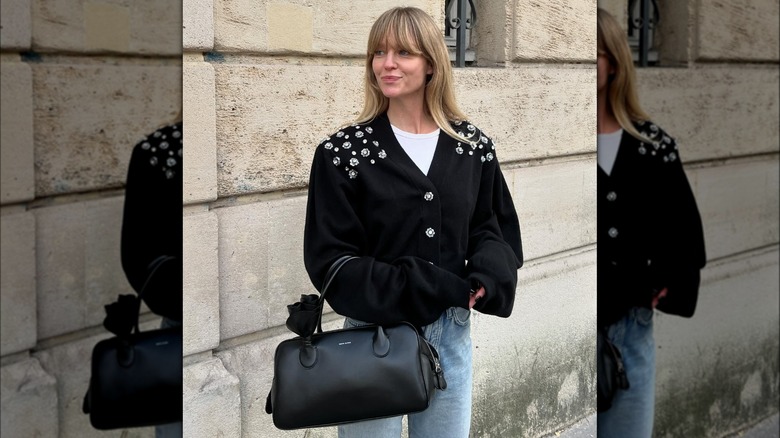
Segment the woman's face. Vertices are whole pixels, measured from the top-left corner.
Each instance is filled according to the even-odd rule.
[[[599,51],[597,55],[597,79],[598,93],[606,92],[608,89],[609,78],[611,74],[613,74],[615,70],[613,66],[610,64],[608,56],[604,53]]]
[[[378,47],[373,57],[372,66],[376,80],[385,97],[391,99],[408,97],[418,95],[423,96],[427,75],[432,73],[433,69],[424,57],[418,55],[414,55],[402,49],[398,49],[392,41],[387,41]]]

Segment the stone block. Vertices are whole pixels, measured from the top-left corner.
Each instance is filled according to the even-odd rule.
[[[114,302],[120,294],[135,294],[126,279],[121,263],[120,249],[123,197],[113,197],[53,206],[34,210],[37,225],[36,240],[38,307],[38,338],[43,339],[79,330],[88,327],[101,325],[105,315],[104,305]]]
[[[568,252],[542,262],[528,263],[519,270],[517,294],[512,315],[508,319],[472,312],[471,323],[474,364],[474,410],[472,414],[472,434],[476,436],[549,436],[595,410],[596,266],[596,252],[594,247],[586,251]]]
[[[255,203],[216,210],[219,217],[219,251],[221,340],[284,324],[287,317],[286,306],[298,300],[301,294],[316,293],[303,266],[303,233],[305,216],[306,198],[302,196],[286,199]]]
[[[780,15],[780,6],[776,0],[760,0],[756,1],[746,0],[729,1],[717,0],[704,0],[698,5],[696,46],[697,60],[722,61],[738,60],[743,61],[770,61],[777,62],[780,58],[780,31],[777,25]]]
[[[596,186],[595,157],[580,160],[529,167],[514,167],[503,172],[511,189],[520,224],[525,260],[547,256],[583,246],[596,243]]]
[[[554,66],[544,66],[537,68],[482,69],[456,69],[454,78],[457,100],[462,111],[496,143],[499,159],[504,162],[564,156],[595,152],[596,140],[596,81],[595,66],[582,68],[561,68]]]
[[[214,45],[214,0],[183,0],[182,17],[182,29],[183,49],[186,51],[209,51],[213,49]]]
[[[0,380],[2,388],[2,397],[0,421],[1,426],[0,433],[5,437],[59,437],[58,416],[57,408],[58,404],[57,383],[54,377],[45,371],[37,359],[33,358],[27,358],[20,361],[0,367]]]
[[[186,140],[186,160],[184,160],[183,203],[187,204],[211,201],[217,199],[217,149],[214,70],[211,64],[203,62],[185,62],[183,66],[183,106],[188,109],[184,114],[184,125],[187,131]]]
[[[348,2],[311,2],[304,0],[275,1],[225,0],[216,2],[214,6],[214,20],[215,50],[222,52],[238,52],[303,53],[317,55],[365,56],[367,39],[371,26],[381,13],[397,5],[390,1],[359,0]],[[443,10],[441,2],[434,0],[412,0],[403,5],[420,7],[430,14],[437,23],[443,23]]]
[[[561,0],[546,2],[517,2],[514,10],[512,62],[595,62],[596,54],[596,1],[581,1],[573,2]]]
[[[777,402],[780,391],[778,338],[780,334],[779,297],[778,293],[780,268],[776,245],[722,259],[704,268],[696,313],[690,319],[656,313],[654,330],[657,344],[656,434],[663,437],[731,435],[777,412]]]
[[[156,1],[146,1],[119,0],[111,2],[98,2],[86,0],[80,0],[75,3],[71,0],[32,0],[32,39],[33,49],[39,52],[61,51],[89,53],[112,53],[154,55],[181,55],[181,43],[182,5],[181,0]]]
[[[0,107],[0,145],[1,156],[0,158],[1,176],[0,204],[31,200],[35,195],[34,167],[33,98],[33,85],[31,69],[28,64],[20,62],[10,56],[2,56],[0,75],[0,92],[2,96]],[[3,28],[5,28],[5,2],[3,2]]]
[[[307,183],[314,149],[321,139],[355,118],[362,105],[362,68],[327,66],[267,66],[224,64],[216,63],[215,67],[217,88],[218,185],[220,197],[301,187]],[[567,68],[545,67],[522,69],[458,69],[455,74],[456,92],[462,110],[496,142],[500,159],[505,162],[594,152],[595,148],[595,73],[593,68]]]
[[[190,438],[202,437],[206,438],[222,436],[229,437],[249,436],[242,433],[241,416],[241,398],[238,378],[227,371],[218,357],[186,366],[183,370],[184,391],[183,396],[184,415],[183,424],[183,436]],[[250,435],[254,436],[266,436],[264,435]]]
[[[174,121],[181,108],[181,61],[170,62],[166,61],[139,64],[131,60],[117,61],[118,65],[102,64],[60,64],[40,63],[32,64],[35,108],[35,134],[36,196],[44,196],[124,186],[129,161],[133,147],[148,134],[163,125]]]
[[[357,114],[359,104],[362,100],[362,69],[358,67],[302,66],[267,66],[215,64],[217,91],[217,171],[219,197],[262,191],[270,191],[306,185],[315,147],[323,137],[336,131],[339,126],[352,120]]]
[[[185,356],[194,353],[208,350],[218,346],[220,333],[219,273],[217,217],[213,211],[185,216],[183,220],[184,232],[183,237],[184,313],[183,336],[183,352]]]
[[[36,352],[35,356],[40,362],[43,368],[57,380],[58,409],[56,413],[52,413],[55,419],[59,418],[59,435],[54,436],[94,438],[105,437],[107,432],[95,429],[91,426],[88,415],[83,413],[82,408],[83,400],[89,386],[89,381],[91,374],[91,361],[92,349],[100,341],[113,335],[104,330],[99,334],[60,344]],[[155,437],[154,426],[111,431],[115,436],[139,438],[144,437]],[[159,326],[161,320],[157,319],[141,325],[141,331],[150,330]]]
[[[778,210],[780,206],[778,191],[780,180],[777,154],[771,157],[712,167],[690,169],[687,173],[694,189],[704,227],[706,251],[709,260],[717,259],[777,243],[780,238],[779,222],[780,218]]]
[[[0,47],[3,51],[8,50],[26,50],[30,48],[31,40],[31,0],[7,0],[0,3]]]
[[[16,214],[3,214],[0,218],[0,239],[2,243],[1,270],[3,274],[0,281],[0,307],[2,326],[0,348],[0,355],[4,356],[32,348],[36,345],[37,338],[36,317],[36,260],[35,237],[35,218],[32,213],[24,212]]]
[[[780,91],[777,86],[780,81],[780,74],[777,67],[743,66],[705,67],[690,69],[655,68],[638,70],[639,99],[643,107],[653,120],[678,141],[683,162],[715,159],[765,153],[776,153],[780,142],[780,128],[776,122],[780,117]]]
[[[297,52],[308,52],[312,51],[313,27],[313,11],[311,7],[286,3],[267,3],[266,10],[268,29],[268,47],[270,51]],[[297,31],[292,32],[293,28]]]

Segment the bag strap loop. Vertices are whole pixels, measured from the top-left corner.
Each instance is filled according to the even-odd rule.
[[[322,315],[325,295],[331,283],[339,271],[348,261],[359,258],[356,256],[345,255],[338,258],[331,266],[326,274],[323,284],[323,286],[320,291],[319,306],[319,313],[317,319],[317,333],[323,333],[321,322],[322,322]]]

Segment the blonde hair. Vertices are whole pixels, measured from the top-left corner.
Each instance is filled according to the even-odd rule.
[[[458,134],[452,127],[450,122],[461,122],[467,120],[466,116],[458,109],[453,88],[452,68],[450,63],[449,54],[442,35],[431,17],[421,9],[413,7],[396,7],[383,13],[372,26],[368,39],[364,82],[365,88],[364,106],[355,123],[368,123],[388,109],[389,100],[382,92],[375,77],[372,66],[374,54],[389,38],[397,45],[399,50],[405,50],[414,55],[422,56],[429,64],[433,71],[429,77],[425,87],[424,106],[438,127],[452,137],[467,142],[472,142],[470,138]]]
[[[632,123],[648,121],[649,117],[642,109],[639,103],[636,87],[635,69],[632,55],[625,32],[620,26],[615,18],[604,9],[597,8],[597,51],[607,56],[609,63],[614,69],[609,79],[608,102],[613,114],[621,127],[631,135],[643,141],[651,141],[640,134]]]

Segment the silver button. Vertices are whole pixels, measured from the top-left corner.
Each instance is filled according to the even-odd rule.
[[[431,192],[429,191],[425,193],[424,196],[425,201],[432,201],[434,197],[434,194]]]
[[[613,238],[617,237],[618,233],[618,231],[615,227],[611,227],[608,231],[609,236]]]
[[[428,228],[425,233],[427,236],[427,237],[431,238],[435,236],[435,232],[433,228]]]
[[[650,266],[652,262],[651,259],[647,259],[647,266]]]
[[[610,191],[607,195],[606,197],[608,201],[614,201],[616,198],[616,194],[614,191]]]

